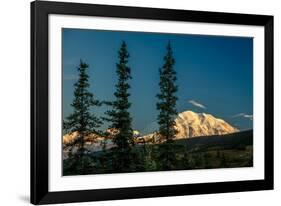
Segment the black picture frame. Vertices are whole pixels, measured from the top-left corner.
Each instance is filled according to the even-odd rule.
[[[35,1],[31,3],[31,183],[31,203],[36,204],[67,203],[71,202],[92,201],[138,198],[201,194],[233,192],[261,190],[268,190],[273,189],[274,184],[273,142],[273,16],[245,14],[241,14],[195,11],[130,7],[71,3],[55,2]],[[48,187],[48,82],[48,14],[57,14],[110,17],[144,19],[214,23],[223,24],[251,25],[264,26],[265,30],[265,43],[264,52],[265,62],[264,66],[265,72],[265,132],[264,136],[265,140],[264,154],[265,164],[264,170],[265,174],[264,180],[237,181],[227,182],[187,184],[125,188],[84,190],[53,192],[49,192]]]

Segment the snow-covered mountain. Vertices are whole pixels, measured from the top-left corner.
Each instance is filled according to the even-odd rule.
[[[178,132],[175,137],[175,139],[180,139],[196,137],[202,136],[221,135],[238,132],[239,130],[223,120],[215,117],[213,115],[204,113],[196,113],[192,111],[186,111],[179,113],[175,120],[176,124],[175,127]],[[159,135],[155,129],[148,134],[142,136],[142,141],[149,142],[160,142],[164,141]],[[158,128],[157,123],[152,123],[148,128],[150,129]]]
[[[231,133],[238,132],[239,130],[231,125],[225,121],[221,119],[217,118],[210,114],[200,113],[196,113],[192,111],[184,111],[186,112],[179,113],[176,119],[175,120],[176,124],[176,128],[178,131],[178,135],[177,133],[176,138],[184,138],[201,136],[218,135],[228,134]]]
[[[203,136],[218,135],[222,135],[232,133],[240,131],[228,123],[221,119],[217,118],[210,114],[200,113],[196,113],[192,111],[186,111],[179,113],[175,120],[176,124],[175,127],[178,132],[176,135],[175,139],[179,139]],[[156,122],[156,127],[153,122],[153,128],[155,129],[150,132],[144,135],[140,134],[138,130],[134,130],[134,136],[138,142],[143,142],[144,139],[147,142],[163,142],[159,136],[156,131],[158,127]],[[104,138],[94,134],[89,134],[85,139],[86,145],[89,144],[97,143],[103,140]],[[63,136],[63,144],[67,144],[73,142],[78,136],[78,132],[67,134]],[[116,131],[113,129],[106,131],[113,135],[110,139],[113,137]]]

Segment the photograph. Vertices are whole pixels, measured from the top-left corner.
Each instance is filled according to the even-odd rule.
[[[274,190],[274,22],[274,15],[261,12],[234,11],[210,7],[200,10],[200,5],[194,10],[189,6],[176,7],[173,3],[166,6],[142,4],[137,5],[103,4],[68,2],[34,1],[30,5],[30,92],[30,127],[26,127],[30,132],[30,200],[31,204],[52,204],[194,195],[202,195],[224,193],[269,190]]]
[[[206,35],[121,31],[69,28],[62,28],[62,137],[57,137],[62,139],[62,176],[79,175],[184,170],[213,169],[247,167],[253,167],[253,37]]]

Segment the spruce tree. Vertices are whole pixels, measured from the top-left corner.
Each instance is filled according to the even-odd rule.
[[[159,69],[160,79],[159,85],[160,87],[160,93],[156,95],[159,100],[157,104],[157,110],[159,110],[158,120],[160,136],[167,141],[171,141],[175,136],[177,132],[175,128],[174,129],[175,123],[175,117],[177,114],[176,104],[177,98],[175,94],[178,89],[177,85],[175,83],[176,79],[176,72],[174,69],[175,60],[174,59],[170,41],[167,46],[167,52],[164,58],[164,62],[163,66]]]
[[[115,151],[116,157],[117,158],[114,163],[115,164],[114,168],[119,171],[124,171],[130,167],[130,155],[131,145],[133,145],[133,138],[132,119],[130,116],[129,109],[131,105],[129,99],[130,93],[127,91],[130,89],[129,80],[132,79],[131,74],[131,70],[128,64],[129,52],[128,54],[126,43],[123,41],[120,49],[118,53],[119,62],[116,65],[116,71],[118,78],[117,84],[115,85],[116,89],[114,94],[115,100],[111,102],[106,103],[111,106],[112,110],[106,112],[107,116],[105,119],[111,123],[110,127],[117,130],[117,134],[115,135],[113,140],[117,147]]]
[[[171,43],[169,42],[166,48],[167,52],[164,58],[164,62],[163,66],[159,70],[160,80],[159,84],[160,92],[157,96],[158,100],[157,105],[157,110],[159,110],[159,114],[157,119],[159,126],[159,134],[162,139],[166,140],[165,143],[159,146],[159,157],[160,169],[167,170],[174,169],[176,162],[176,157],[175,152],[172,145],[173,139],[177,133],[177,131],[174,126],[175,126],[175,118],[177,114],[176,103],[177,99],[176,95],[175,95],[178,89],[177,85],[175,83],[176,79],[176,72],[174,68],[175,61],[173,57],[173,51],[172,53]]]
[[[100,127],[101,121],[98,117],[91,113],[91,108],[102,105],[98,100],[95,99],[93,95],[89,90],[90,85],[89,82],[89,77],[87,73],[87,69],[90,66],[81,60],[80,59],[80,64],[77,69],[79,73],[79,77],[77,81],[74,85],[74,97],[73,101],[71,105],[73,108],[73,112],[66,119],[63,124],[63,127],[66,132],[78,132],[78,136],[74,142],[72,146],[77,146],[78,148],[76,155],[79,159],[84,155],[85,149],[84,145],[86,136],[92,133],[99,134],[98,128]]]

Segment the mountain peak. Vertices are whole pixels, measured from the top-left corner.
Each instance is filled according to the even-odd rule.
[[[176,136],[177,139],[182,138],[194,137],[198,136],[219,135],[237,132],[239,130],[235,128],[223,120],[215,117],[213,115],[205,113],[196,113],[192,111],[191,112],[190,110],[179,113],[175,120],[176,124],[176,129],[178,130],[178,134]]]
[[[175,137],[175,139],[181,139],[202,136],[221,135],[238,132],[239,130],[232,126],[228,123],[222,119],[217,118],[210,114],[204,113],[197,113],[189,110],[180,113],[176,116],[175,121],[175,127],[178,132]],[[134,137],[139,138],[137,137],[142,137],[146,141],[150,140],[154,138],[161,139],[157,133],[158,125],[155,121],[149,132],[142,136],[138,130],[134,130]],[[63,139],[63,143],[66,144],[71,142],[78,136],[78,132],[68,134],[64,135]],[[89,134],[85,139],[86,142],[94,142],[100,139],[104,138],[94,134]],[[107,132],[114,133],[114,129],[109,129]]]

